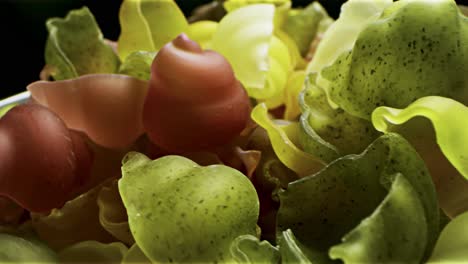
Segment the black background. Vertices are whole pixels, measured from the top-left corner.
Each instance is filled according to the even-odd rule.
[[[27,84],[39,79],[39,73],[44,64],[44,49],[47,33],[44,22],[51,17],[65,17],[69,10],[87,6],[94,15],[105,37],[112,40],[116,40],[120,32],[118,18],[118,11],[122,0],[0,0],[0,99],[25,90]],[[193,8],[203,3],[211,2],[208,0],[178,0],[177,2],[185,14],[189,15]],[[344,0],[322,0],[322,4],[329,12],[331,16],[336,17],[339,12],[339,8]],[[305,6],[312,0],[298,1],[293,1],[294,6]]]

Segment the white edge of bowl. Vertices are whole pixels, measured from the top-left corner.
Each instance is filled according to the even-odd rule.
[[[28,91],[24,91],[26,92],[19,93],[15,95],[8,97],[2,100],[0,100],[0,108],[2,108],[12,104],[18,104],[23,103],[26,101],[30,98],[30,92]]]

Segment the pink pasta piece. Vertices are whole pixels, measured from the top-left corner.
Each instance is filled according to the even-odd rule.
[[[62,118],[69,128],[81,131],[87,134],[89,138],[99,145],[110,148],[124,148],[130,145],[143,133],[142,118],[142,109],[148,86],[147,82],[126,75],[110,74],[90,74],[74,79],[50,82],[46,81],[38,81],[31,84],[27,87],[36,103],[46,106]]]

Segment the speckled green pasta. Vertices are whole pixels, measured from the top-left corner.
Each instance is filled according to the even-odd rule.
[[[331,248],[329,252],[330,256],[334,259],[341,259],[348,263],[393,263],[397,262],[408,263],[420,263],[422,255],[427,245],[428,228],[423,208],[414,189],[406,178],[401,174],[395,174],[393,181],[388,194],[379,206],[371,216],[365,219],[354,229],[342,238],[342,243]],[[398,231],[395,231],[393,227],[398,227]]]
[[[468,252],[466,249],[468,245],[468,228],[466,228],[468,225],[468,211],[454,218],[451,222],[450,221],[447,225],[443,230],[438,240],[430,259],[426,264],[448,264],[461,263],[465,262],[468,258]]]
[[[39,213],[31,213],[32,225],[35,231],[42,241],[46,242],[52,249],[59,250],[73,245],[82,241],[92,240],[96,241],[109,242],[115,239],[101,224],[99,218],[99,208],[97,202],[97,198],[102,187],[101,183],[88,191],[68,201],[60,208],[52,209],[50,213],[43,214]]]
[[[133,244],[128,250],[122,260],[121,264],[136,264],[134,263],[143,264],[150,264],[152,263],[144,254],[138,246],[137,244]]]
[[[119,56],[123,61],[131,53],[142,50],[154,52],[160,49],[178,35],[186,31],[188,27],[188,23],[182,12],[176,3],[171,0],[123,0],[119,12],[119,20],[121,32],[118,41],[118,52]]]
[[[117,72],[120,62],[118,57],[114,52],[111,47],[104,42],[103,36],[92,14],[86,6],[80,9],[71,11],[65,19],[55,18],[49,19],[46,24],[49,32],[49,36],[47,40],[45,52],[45,63],[53,68],[51,74],[55,80],[59,80],[75,78],[82,75],[92,73],[113,73]]]
[[[282,231],[278,239],[279,240],[279,244],[281,255],[281,263],[286,264],[293,264],[297,263],[308,264],[312,264],[311,260],[306,256],[306,253],[303,252],[308,250],[300,244],[297,240],[293,233],[290,229],[285,230],[287,231]],[[312,255],[309,251],[307,255]]]
[[[324,162],[315,156],[301,150],[296,144],[296,139],[299,135],[298,123],[292,123],[282,124],[276,123],[269,118],[266,105],[262,103],[253,108],[251,113],[251,117],[256,123],[267,131],[273,149],[281,162],[287,167],[302,177],[318,171],[324,166]]]
[[[250,263],[254,264],[261,263],[280,263],[280,255],[277,247],[272,246],[268,241],[260,241],[257,237],[250,235],[242,235],[235,239],[232,243],[230,249],[231,254],[233,257],[233,259],[239,263]]]
[[[387,132],[390,125],[400,125],[412,118],[418,116],[422,116],[430,120],[435,130],[438,144],[444,154],[454,167],[468,180],[468,140],[466,136],[468,132],[468,107],[454,100],[447,98],[435,96],[427,96],[419,99],[404,109],[398,109],[387,107],[380,107],[375,110],[372,115],[372,120],[376,128],[381,131]]]
[[[380,135],[374,128],[370,121],[356,117],[349,114],[342,109],[333,109],[328,102],[325,93],[318,87],[310,82],[299,96],[299,100],[302,110],[300,121],[300,126],[302,133],[299,133],[300,144],[305,151],[319,157],[323,160],[329,162],[344,155],[361,153],[369,144]]]
[[[106,244],[95,241],[84,241],[66,248],[59,252],[58,257],[61,263],[90,263],[111,264],[120,263],[123,257],[126,253],[128,249],[123,243],[117,242]]]
[[[119,69],[119,73],[124,74],[143,80],[149,80],[151,71],[151,64],[157,52],[137,51],[128,55],[123,62]]]
[[[300,10],[296,10],[290,11],[283,27],[284,31],[289,34],[295,42],[299,49],[302,56],[305,56],[309,50],[310,44],[316,36],[319,29],[321,23],[331,23],[332,19],[328,15],[325,9],[321,6],[319,2],[314,1],[305,8]]]
[[[322,71],[322,77],[330,81],[330,86],[326,87],[331,100],[336,103],[348,113],[369,120],[372,112],[377,106],[405,107],[412,102],[421,97],[431,95],[438,95],[452,98],[464,104],[468,103],[468,74],[468,19],[460,13],[454,1],[450,0],[424,1],[406,0],[397,2],[385,10],[380,19],[372,23],[361,32],[352,50],[341,55],[332,65]]]
[[[373,123],[378,130],[386,133],[391,131],[400,133],[414,145],[423,159],[426,160],[437,188],[439,204],[446,214],[453,217],[468,210],[468,137],[468,107],[452,99],[438,96],[427,96],[417,100],[404,109],[400,109],[388,107],[380,107],[374,110],[372,117]]]
[[[156,262],[221,262],[231,259],[229,248],[232,241],[240,235],[256,235],[256,224],[259,212],[259,203],[255,189],[248,178],[237,170],[221,165],[214,165],[203,167],[186,158],[179,156],[166,156],[152,161],[142,154],[131,152],[124,158],[122,169],[123,177],[119,182],[119,190],[129,217],[129,225],[136,242],[147,257]]]
[[[407,141],[397,134],[388,134],[380,137],[360,155],[350,155],[337,159],[320,172],[289,184],[288,188],[280,195],[281,206],[278,212],[278,231],[291,229],[297,239],[310,253],[304,252],[313,263],[326,263],[329,257],[353,260],[357,263],[392,263],[400,261],[407,263],[417,262],[429,254],[435,242],[438,230],[439,213],[434,185],[424,163]],[[344,248],[352,248],[356,250],[362,247],[361,251],[354,252],[351,256],[346,254]]]
[[[23,237],[4,233],[0,233],[0,263],[29,263],[33,264],[46,263],[54,264],[59,263],[56,253],[52,250],[46,246],[46,244],[42,242],[35,238],[27,237]]]
[[[127,245],[131,245],[134,244],[134,240],[131,234],[128,222],[126,210],[122,202],[119,192],[117,183],[118,183],[117,178],[111,182],[103,186],[99,192],[96,201],[99,208],[99,221],[102,227],[120,241],[121,241]]]
[[[269,101],[269,106],[274,107],[278,97],[282,99],[286,83],[288,79],[289,73],[293,68],[293,62],[287,46],[282,40],[274,35],[275,25],[275,18],[277,18],[277,8],[272,4],[253,4],[240,7],[230,12],[220,21],[211,41],[210,48],[226,57],[233,69],[236,76],[243,85],[250,97]]]

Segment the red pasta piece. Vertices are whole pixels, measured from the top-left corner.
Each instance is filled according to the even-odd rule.
[[[143,111],[143,125],[150,139],[157,145],[169,151],[176,152],[183,152],[207,150],[227,143],[237,136],[246,125],[250,112],[250,102],[245,90],[241,84],[235,77],[231,66],[223,56],[213,51],[203,51],[199,45],[183,34],[162,48],[158,53],[152,64],[150,84]]]
[[[82,137],[73,135],[58,116],[48,109],[37,104],[26,104],[17,106],[12,109],[0,119],[0,195],[8,197],[27,209],[34,212],[43,212],[60,207],[68,200],[70,193],[84,183],[89,178],[92,161],[92,154]]]

